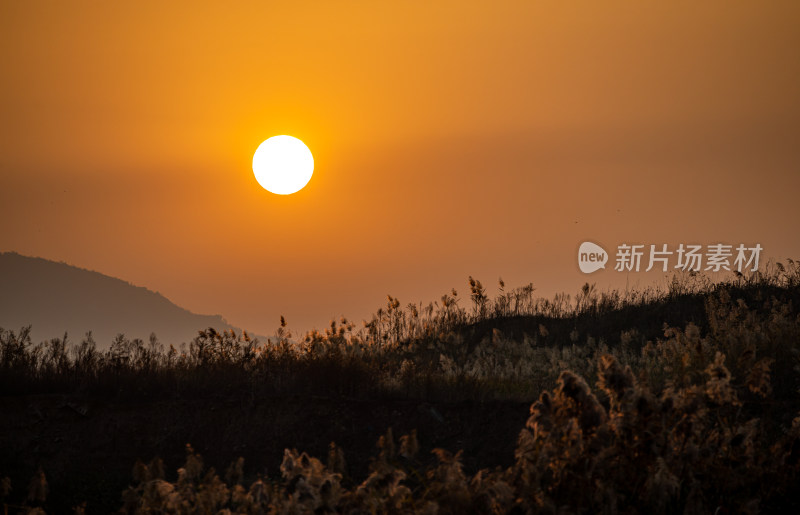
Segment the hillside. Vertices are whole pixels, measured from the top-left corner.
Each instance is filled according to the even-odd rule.
[[[90,330],[99,348],[107,348],[117,334],[122,333],[127,337],[147,340],[153,332],[162,343],[175,345],[189,341],[202,329],[214,327],[220,330],[236,329],[218,315],[199,315],[177,306],[158,293],[103,274],[40,258],[28,257],[13,253],[0,253],[0,327],[16,331],[31,324],[33,340],[38,341],[63,336],[66,331],[71,341],[79,342]]]
[[[261,513],[797,513],[800,508],[800,365],[800,263],[792,261],[756,275],[714,284],[698,278],[675,279],[667,291],[598,293],[587,284],[573,297],[535,298],[532,286],[515,289],[489,300],[481,283],[470,278],[469,300],[458,298],[455,291],[429,306],[402,308],[394,297],[360,329],[346,319],[294,341],[283,327],[272,342],[258,342],[231,331],[203,330],[183,352],[124,339],[108,351],[54,340],[37,345],[24,333],[0,332],[0,490],[3,508],[65,513],[78,506],[80,513]]]

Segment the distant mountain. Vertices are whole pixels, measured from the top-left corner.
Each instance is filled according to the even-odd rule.
[[[79,342],[90,330],[99,348],[107,348],[117,334],[124,333],[126,337],[147,340],[153,332],[163,344],[178,344],[192,340],[199,330],[212,327],[218,330],[239,329],[228,324],[220,315],[198,315],[176,305],[158,293],[103,274],[40,258],[26,257],[12,252],[0,253],[0,327],[16,331],[25,326],[32,325],[32,336],[35,342],[62,336],[66,331],[71,342]]]

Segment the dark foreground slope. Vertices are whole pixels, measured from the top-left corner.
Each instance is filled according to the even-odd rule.
[[[177,345],[191,340],[201,328],[214,327],[220,330],[233,328],[222,317],[194,314],[174,304],[160,294],[99,273],[39,258],[26,257],[15,253],[0,253],[0,327],[15,330],[31,325],[34,339],[38,341],[63,336],[66,331],[73,341],[80,341],[87,331],[92,331],[95,341],[102,347],[107,347],[119,332],[131,338],[148,339],[153,331],[162,342]]]
[[[475,297],[474,315],[446,300],[432,312],[399,309],[395,299],[359,332],[346,320],[291,346],[288,333],[275,344],[263,345],[231,332],[205,331],[182,355],[128,341],[112,352],[96,352],[87,345],[67,359],[58,345],[41,348],[6,331],[0,340],[0,413],[0,477],[7,475],[14,490],[4,498],[9,505],[41,505],[48,512],[64,512],[85,501],[87,512],[104,513],[118,509],[215,513],[225,509],[244,512],[460,513],[553,512],[559,509],[577,513],[798,512],[800,471],[800,274],[790,274],[623,300],[593,295],[587,286],[574,304],[533,303],[525,310]],[[242,455],[244,466],[227,467]],[[45,476],[49,489],[44,495],[41,478]]]

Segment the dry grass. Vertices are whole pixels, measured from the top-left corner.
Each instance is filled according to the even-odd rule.
[[[693,275],[675,279],[665,291],[599,294],[587,284],[573,300],[564,294],[552,300],[534,299],[532,287],[513,290],[489,301],[480,282],[470,278],[471,310],[460,306],[455,290],[433,305],[404,307],[393,297],[360,329],[345,319],[293,341],[283,322],[274,340],[261,344],[245,335],[204,330],[184,349],[162,349],[154,337],[147,343],[118,337],[108,352],[98,352],[90,338],[71,348],[62,338],[34,346],[26,331],[0,333],[0,383],[6,395],[38,391],[84,391],[92,395],[139,396],[226,391],[256,397],[265,393],[326,391],[346,396],[392,395],[428,399],[534,399],[528,421],[520,433],[512,467],[464,473],[461,452],[433,449],[434,462],[422,457],[416,432],[395,439],[390,429],[380,440],[368,477],[357,480],[348,474],[344,451],[332,443],[326,462],[287,448],[277,477],[248,476],[243,458],[236,460],[223,476],[203,466],[202,458],[188,445],[185,465],[168,478],[159,460],[134,466],[134,484],[123,493],[124,513],[733,513],[798,512],[800,469],[800,317],[796,307],[800,290],[800,267],[793,261],[764,273],[713,284]],[[694,314],[697,301],[704,305],[704,319],[660,328],[658,337],[648,337],[656,313]],[[43,471],[32,480],[27,497],[14,501],[20,510],[46,508],[47,482]],[[637,312],[645,324],[611,332],[611,321]],[[3,499],[14,499],[8,480],[0,490]]]

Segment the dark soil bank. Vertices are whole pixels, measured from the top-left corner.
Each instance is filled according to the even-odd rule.
[[[222,472],[238,456],[246,457],[245,472],[249,477],[259,474],[277,478],[284,448],[295,448],[325,461],[332,440],[344,450],[351,481],[360,482],[367,476],[370,457],[377,455],[376,441],[390,426],[396,439],[416,428],[423,456],[436,446],[452,451],[464,450],[465,471],[511,465],[518,435],[528,416],[529,404],[498,402],[429,403],[406,400],[363,400],[316,397],[278,397],[258,399],[254,402],[233,397],[222,398],[169,400],[145,403],[98,401],[63,395],[0,397],[0,476],[10,476],[15,498],[23,495],[38,466],[45,472],[51,493],[45,506],[49,513],[66,513],[85,500],[88,513],[109,513],[121,507],[121,493],[132,481],[131,472],[136,459],[149,460],[156,456],[163,458],[168,479],[173,481],[184,459],[187,442],[202,455],[206,464]]]

